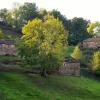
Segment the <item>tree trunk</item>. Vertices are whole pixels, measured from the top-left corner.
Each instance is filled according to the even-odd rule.
[[[43,77],[47,77],[47,72],[46,68],[42,68],[41,75]]]

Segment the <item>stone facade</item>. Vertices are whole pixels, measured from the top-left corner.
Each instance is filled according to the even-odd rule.
[[[100,37],[93,37],[95,38],[90,38],[83,41],[82,46],[83,48],[87,48],[92,49],[100,48]]]
[[[0,40],[0,55],[16,55],[17,51],[15,47],[15,45],[13,41],[11,40]]]
[[[70,75],[79,76],[80,74],[80,63],[76,60],[72,58],[65,58],[68,60],[64,60],[63,64],[59,69],[59,73],[63,75]]]

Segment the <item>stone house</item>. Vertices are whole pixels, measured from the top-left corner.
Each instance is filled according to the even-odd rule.
[[[73,58],[69,58],[67,56],[64,60],[63,64],[60,68],[59,66],[59,74],[65,75],[69,75],[80,76],[80,65],[79,61]]]
[[[14,41],[10,40],[6,40],[2,39],[0,41],[0,55],[16,55],[17,51],[15,47],[15,45]]]
[[[90,38],[83,41],[82,46],[83,48],[87,48],[92,49],[100,48],[100,37],[93,37],[95,38]]]

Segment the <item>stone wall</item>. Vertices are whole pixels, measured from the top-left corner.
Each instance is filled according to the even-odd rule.
[[[78,76],[80,75],[80,64],[78,63],[70,63],[64,62],[63,64],[59,69],[59,74],[67,75],[71,75]]]
[[[8,55],[6,54],[11,55],[16,55],[17,53],[17,49],[16,51],[15,45],[12,45],[0,44],[0,55]]]

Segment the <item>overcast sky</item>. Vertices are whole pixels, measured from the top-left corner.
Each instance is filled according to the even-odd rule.
[[[69,19],[75,17],[82,17],[86,19],[90,19],[92,21],[100,21],[100,0],[1,0],[0,3],[0,8],[11,8],[13,4],[14,3],[16,2],[21,3],[28,2],[32,2],[36,3],[36,5],[40,8],[46,8],[48,10],[56,9],[58,10],[63,14]]]

